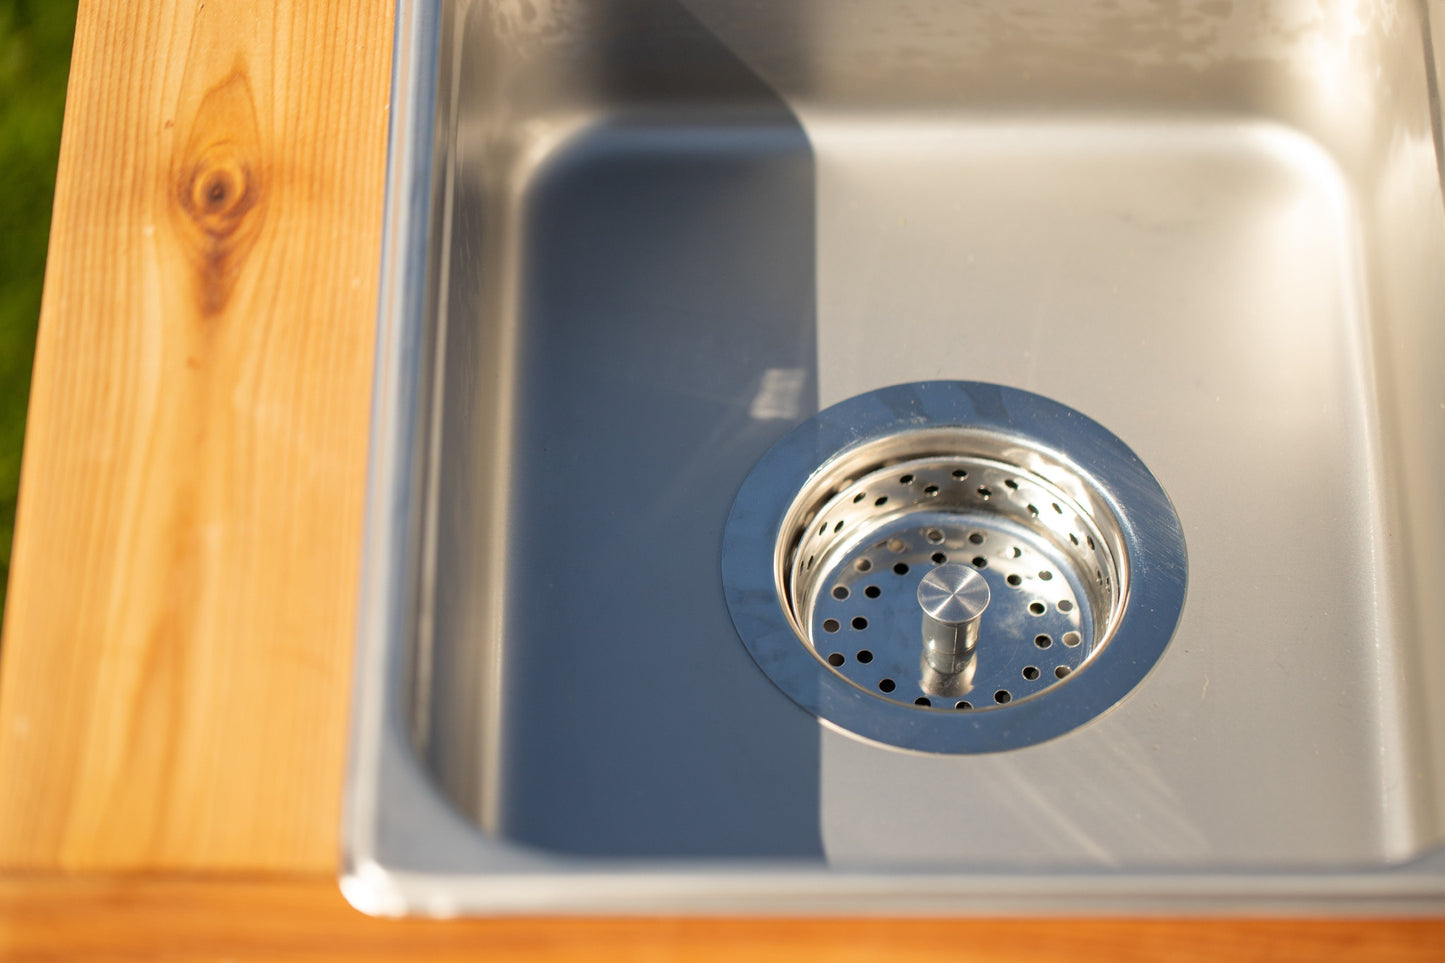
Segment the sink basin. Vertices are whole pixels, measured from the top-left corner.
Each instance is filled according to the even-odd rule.
[[[1445,230],[1436,70],[1445,4],[1354,0],[1098,2],[878,0],[406,0],[398,5],[391,148],[342,890],[365,912],[440,916],[523,911],[859,912],[1140,911],[1440,912],[1445,906]],[[1049,398],[1105,427],[1145,463],[1177,513],[1189,561],[1182,613],[1137,686],[1070,730],[1000,752],[919,752],[858,737],[790,699],[744,645],[725,596],[721,555],[734,500],[767,452],[827,408],[895,384],[987,382]]]

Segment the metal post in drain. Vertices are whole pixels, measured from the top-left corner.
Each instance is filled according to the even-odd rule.
[[[925,659],[928,666],[943,676],[956,676],[966,671],[976,658],[981,618],[990,601],[991,595],[987,582],[973,567],[949,562],[929,571],[920,582],[916,594],[922,612],[922,635]]]

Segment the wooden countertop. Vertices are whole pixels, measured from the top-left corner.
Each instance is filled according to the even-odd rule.
[[[659,956],[872,959],[886,951],[1005,959],[1211,957],[1445,959],[1445,922],[1133,921],[502,920],[449,923],[370,921],[342,903],[333,878],[346,733],[383,187],[392,18],[391,0],[204,0],[89,0],[80,6],[32,395],[0,676],[0,957],[27,959],[459,959],[485,955],[571,958]]]

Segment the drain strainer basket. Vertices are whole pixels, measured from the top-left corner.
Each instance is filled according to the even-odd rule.
[[[947,753],[999,751],[1044,741],[1078,726],[1111,707],[1139,682],[1162,654],[1182,610],[1187,570],[1182,530],[1168,497],[1141,461],[1116,436],[1078,412],[1030,392],[974,382],[933,382],[894,386],[846,400],[798,427],[770,450],[744,481],[723,534],[724,591],[735,626],[756,662],[787,695],[827,724],[867,740],[916,751]]]

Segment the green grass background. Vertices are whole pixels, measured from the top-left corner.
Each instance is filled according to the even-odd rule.
[[[19,474],[36,331],[40,303],[67,78],[78,0],[0,0],[0,315],[0,612],[3,608],[8,581]]]

